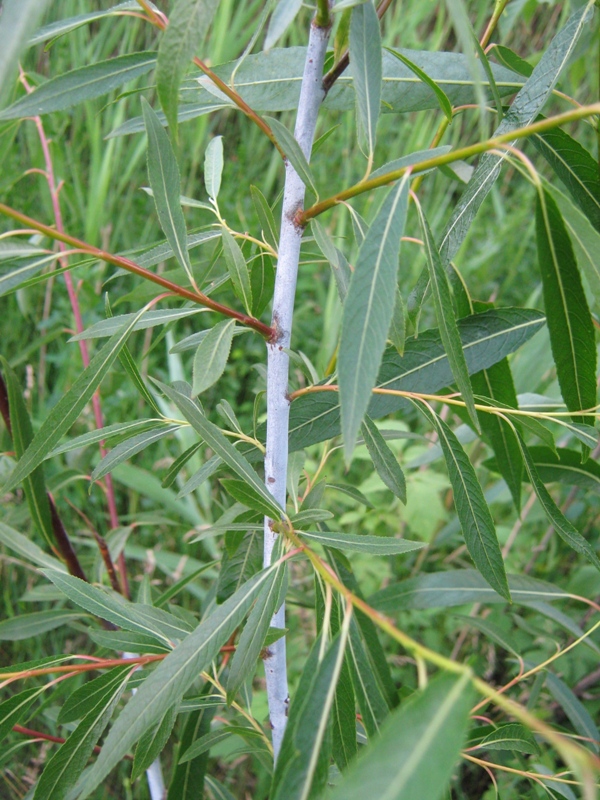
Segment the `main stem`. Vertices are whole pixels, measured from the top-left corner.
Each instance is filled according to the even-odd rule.
[[[290,163],[286,161],[286,172],[276,278],[273,304],[272,327],[276,332],[272,342],[267,343],[268,367],[267,390],[267,430],[265,464],[265,481],[270,493],[285,508],[288,452],[289,409],[288,384],[289,356],[295,292],[303,228],[295,222],[296,215],[304,208],[305,186]],[[320,106],[325,96],[323,85],[323,66],[331,27],[319,27],[314,20],[311,27],[294,134],[305,156],[309,161]],[[264,661],[275,760],[279,752],[286,725],[289,699],[287,681],[285,636],[269,647],[270,654]],[[264,537],[264,566],[270,565],[272,552],[276,538],[269,518],[265,518]],[[271,625],[278,628],[285,628],[285,603],[274,615]]]

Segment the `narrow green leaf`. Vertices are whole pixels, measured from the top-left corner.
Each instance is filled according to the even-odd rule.
[[[261,252],[255,259],[250,274],[250,281],[252,300],[251,314],[257,318],[261,316],[269,304],[273,296],[275,280],[275,272],[273,264],[273,260],[271,256]]]
[[[320,223],[316,218],[311,221],[311,230],[315,238],[315,242],[330,265],[333,273],[341,300],[344,301],[347,293],[352,273],[348,262],[335,245],[328,232]]]
[[[326,488],[340,492],[350,497],[359,503],[365,505],[366,508],[374,508],[372,502],[355,487],[350,485],[334,484],[327,484]]]
[[[441,419],[427,408],[419,408],[436,428],[445,458],[454,495],[454,502],[461,525],[467,548],[477,568],[492,587],[507,600],[511,600],[502,554],[499,545],[493,520],[474,469],[466,454],[455,435]]]
[[[570,58],[582,32],[587,28],[594,2],[590,1],[576,10],[565,25],[555,36],[529,78],[516,96],[509,110],[493,135],[499,135],[529,124],[536,118],[554,87],[560,74]],[[448,223],[440,247],[440,254],[444,264],[450,262],[455,256],[463,242],[474,218],[500,173],[503,159],[493,154],[486,154],[480,159],[479,164]]]
[[[273,213],[266,199],[261,191],[255,186],[251,184],[250,190],[255,209],[258,217],[264,239],[276,252],[278,248],[278,230]]]
[[[197,800],[198,796],[202,791],[208,762],[208,751],[194,759],[181,764],[177,764],[173,771],[168,791],[167,800]],[[216,705],[204,706],[190,713],[183,729],[177,754],[183,754],[196,741],[209,733],[211,722],[216,710]],[[200,700],[208,700],[210,696],[211,686],[207,683]]]
[[[286,572],[286,565],[282,564],[274,572],[259,594],[257,600],[239,639],[230,667],[227,683],[227,696],[228,704],[232,702],[243,683],[252,676],[270,626],[271,619],[277,608]]]
[[[219,323],[210,330],[199,346],[194,357],[193,368],[193,378],[192,397],[197,396],[214,384],[221,377],[229,357],[235,324],[235,320],[226,320]]]
[[[342,430],[346,461],[350,460],[364,415],[371,399],[371,391],[375,385],[394,308],[400,246],[407,210],[409,182],[403,178],[389,193],[371,226],[361,246],[344,305],[338,363]]]
[[[588,151],[583,148],[581,144],[560,128],[556,128],[532,137],[532,142],[536,148],[545,158],[566,187],[574,200],[596,230],[600,232],[600,178],[598,170],[598,163]]]
[[[398,287],[397,287],[393,314],[388,335],[389,339],[398,352],[401,357],[404,353],[406,338],[406,313],[404,301],[401,293]]]
[[[532,734],[524,726],[517,723],[508,723],[510,724],[500,726],[497,730],[489,734],[477,744],[477,747],[488,750],[510,750],[535,755],[540,755],[540,749]]]
[[[337,682],[342,666],[348,634],[347,624],[336,637],[320,660],[314,658],[322,643],[319,638],[313,647],[313,657],[309,657],[306,669],[312,673],[296,695],[290,709],[289,719],[281,746],[280,756],[276,762],[270,796],[274,800],[306,800],[324,788],[327,780],[329,758],[324,759],[327,753],[322,746],[327,733],[329,715],[333,704]]]
[[[0,112],[0,120],[19,119],[32,116],[40,116],[52,112],[65,110],[85,101],[104,95],[127,82],[148,73],[154,68],[156,61],[155,52],[141,52],[116,57],[65,73],[44,83],[30,94],[23,97],[7,108]]]
[[[599,749],[598,742],[600,738],[600,734],[597,726],[587,709],[566,683],[549,671],[546,675],[546,686],[556,701],[563,709],[577,732],[588,740],[586,744],[598,755]]]
[[[12,696],[0,703],[0,743],[12,730],[13,726],[19,723],[23,718],[35,700],[47,687],[37,688],[35,687],[27,689]]]
[[[581,456],[579,452],[561,447],[554,451],[546,447],[528,447],[531,457],[540,478],[544,483],[553,482],[560,482],[581,487],[595,492],[600,493],[600,464],[589,458],[585,463],[581,463]]]
[[[586,556],[595,567],[600,570],[600,561],[594,549],[589,543],[566,518],[554,501],[541,479],[527,447],[519,435],[519,441],[527,474],[542,507],[549,521],[562,539],[575,551]]]
[[[385,164],[371,173],[370,178],[379,177],[390,172],[421,162],[429,158],[435,158],[449,152],[453,148],[449,145],[445,145],[438,147],[414,152]],[[428,170],[419,174],[426,174],[430,171]]]
[[[234,292],[243,303],[247,313],[251,314],[252,304],[252,291],[248,266],[240,247],[227,228],[223,226],[222,230],[223,250]]]
[[[253,528],[240,538],[231,535],[226,542],[226,550],[221,563],[221,568],[216,588],[216,600],[219,605],[229,599],[242,585],[259,572],[262,566],[262,529]],[[257,512],[247,512],[255,516]]]
[[[186,637],[192,628],[180,619],[164,611],[145,604],[129,602],[116,593],[96,587],[70,575],[45,569],[44,574],[73,602],[98,617],[128,630],[135,631],[148,635],[166,645],[170,648],[173,640],[177,641]]]
[[[333,518],[334,517],[333,513],[324,509],[314,508],[307,508],[289,517],[293,527],[301,528],[306,525],[316,522],[323,522]]]
[[[193,308],[180,308],[127,314],[109,317],[94,324],[80,333],[72,337],[69,341],[73,342],[108,337],[121,330],[124,325],[135,320],[132,330],[143,330],[193,316],[202,313],[203,309]]]
[[[33,438],[33,430],[27,409],[17,377],[4,357],[0,356],[0,364],[5,381],[8,397],[10,415],[12,439],[16,456],[20,460]],[[46,489],[43,468],[41,464],[23,481],[23,487],[32,520],[49,545],[53,548],[54,542],[54,534],[50,504]]]
[[[170,736],[177,719],[178,711],[178,707],[175,705],[165,713],[161,720],[144,734],[136,747],[132,771],[131,780],[135,781],[158,757],[164,748]]]
[[[471,627],[481,632],[496,644],[514,655],[518,658],[520,654],[518,649],[510,640],[502,628],[489,620],[488,618],[474,617],[458,614],[455,617],[461,621],[463,625]]]
[[[536,207],[536,223],[539,261],[543,284],[544,300],[550,337],[550,341],[562,394],[569,411],[579,411],[588,409],[596,405],[596,351],[594,327],[583,289],[571,243],[557,206],[552,197],[542,189],[538,195]],[[593,425],[593,416],[578,416],[575,421]]]
[[[278,143],[284,152],[286,157],[306,187],[311,190],[317,199],[319,197],[311,170],[307,159],[295,138],[289,130],[278,120],[268,116],[263,117],[268,123]]]
[[[221,479],[221,483],[225,489],[237,502],[241,503],[250,509],[258,512],[269,517],[273,512],[273,507],[272,502],[266,502],[264,497],[242,480],[228,479]]]
[[[449,280],[427,221],[420,206],[416,205],[420,219],[424,241],[437,321],[439,326],[440,335],[445,348],[455,381],[465,403],[471,420],[477,432],[479,432],[479,422],[475,408],[473,392],[469,378],[468,369],[456,321]]]
[[[522,76],[529,77],[533,71],[531,64],[520,57],[515,52],[504,46],[494,43],[491,51],[501,64]]]
[[[0,521],[0,542],[10,550],[16,553],[27,561],[42,567],[46,567],[59,571],[65,571],[65,566],[57,559],[44,552],[41,548],[28,538],[11,527]]]
[[[474,603],[506,603],[505,599],[491,589],[481,574],[474,570],[467,569],[427,574],[393,584],[368,597],[369,604],[382,611],[390,613],[400,610],[436,608],[441,608]],[[509,575],[508,579],[512,603],[526,604],[539,601],[551,601],[569,598],[569,593],[547,582],[531,578],[525,575]]]
[[[406,504],[406,481],[402,470],[396,458],[376,426],[369,416],[366,414],[361,428],[364,440],[378,475],[392,493]]]
[[[78,788],[80,800],[84,800],[97,787],[120,760],[151,726],[162,717],[164,713],[181,699],[189,687],[210,663],[233,632],[239,625],[275,566],[255,576],[222,605],[215,608],[212,614],[203,620],[197,628],[170,653],[146,679],[121,713],[112,727],[103,745],[101,754]]]
[[[434,92],[440,107],[450,124],[452,121],[453,113],[452,106],[446,94],[434,80],[425,72],[413,62],[400,52],[389,47],[384,48],[404,64],[424,83]]]
[[[139,4],[134,0],[126,0],[108,9],[79,15],[73,17],[59,20],[51,23],[38,30],[29,40],[28,44],[31,46],[56,38],[86,24],[108,16],[116,16],[126,11],[139,9]]]
[[[272,517],[277,520],[283,512],[251,466],[248,462],[225,437],[218,428],[207,420],[198,407],[192,400],[173,388],[156,382],[166,395],[177,407],[192,426],[212,449],[245,483],[256,491],[270,507]]]
[[[3,492],[8,492],[30,475],[69,429],[91,397],[117,356],[127,339],[139,316],[138,314],[133,321],[123,326],[120,331],[114,334],[109,340],[94,356],[89,365],[54,407],[45,421],[34,437],[5,484],[2,488]]]
[[[184,764],[196,758],[209,751],[215,745],[236,735],[246,739],[255,740],[257,744],[263,737],[259,732],[252,728],[228,724],[197,739],[191,747],[183,753],[179,760],[179,764]]]
[[[489,311],[459,320],[458,325],[469,372],[473,373],[489,367],[517,349],[539,331],[545,320],[540,312],[529,309],[515,309],[508,308]],[[438,329],[423,332],[407,340],[404,356],[400,356],[392,347],[384,354],[376,385],[383,388],[426,393],[433,393],[451,384],[454,380]],[[340,432],[340,407],[336,393],[324,392],[302,396],[293,402],[290,413],[290,452],[335,436]],[[381,417],[407,406],[402,398],[390,396],[373,396],[367,413],[373,418]]]
[[[98,688],[93,697],[93,701],[75,730],[46,764],[42,775],[37,784],[33,800],[44,800],[50,797],[54,800],[63,800],[82,772],[97,741],[102,734],[111,717],[119,699],[126,686],[132,671],[130,667],[118,667],[104,674],[92,682],[98,687],[102,684],[102,691]]]
[[[377,123],[380,111],[382,87],[382,50],[379,20],[373,4],[370,0],[353,8],[351,18],[349,40],[349,49],[354,89],[356,93],[357,110],[361,133],[365,140],[369,157],[371,160],[375,149]]]
[[[4,296],[16,290],[36,275],[46,266],[53,262],[57,259],[57,253],[50,254],[33,259],[29,258],[23,258],[7,261],[4,265],[7,271],[0,276],[0,297]]]
[[[200,485],[217,471],[224,461],[218,456],[212,456],[209,460],[202,465],[189,479],[184,485],[177,496],[177,499],[181,499],[197,489]]]
[[[174,461],[165,474],[161,483],[162,488],[169,488],[175,481],[177,477],[187,462],[200,450],[203,445],[201,441],[195,443],[188,448]]]
[[[7,0],[3,4],[2,16],[0,22],[0,99],[12,81],[19,57],[27,42],[29,36],[36,26],[48,4],[47,0]]]
[[[600,234],[591,224],[586,216],[572,203],[570,199],[549,182],[543,181],[544,188],[551,194],[557,205],[561,214],[577,257],[578,264],[586,279],[597,308],[600,303]]]
[[[368,553],[372,555],[395,555],[414,551],[423,548],[427,544],[420,542],[415,542],[397,538],[368,535],[359,535],[328,531],[299,531],[301,538],[328,547],[332,547],[343,550]]]
[[[215,136],[209,143],[205,152],[204,167],[204,180],[207,193],[212,200],[216,201],[218,197],[220,189],[224,162],[223,157],[223,136]]]
[[[172,648],[164,643],[158,643],[156,639],[147,635],[130,631],[117,631],[89,630],[88,635],[92,641],[102,647],[114,650],[120,653],[127,652],[133,652],[143,654],[164,654],[170,651]]]
[[[519,446],[511,426],[497,415],[479,411],[478,416],[482,431],[494,452],[499,471],[510,490],[516,509],[520,512],[521,500],[521,486],[523,471],[523,462]],[[474,393],[489,398],[490,405],[494,405],[498,402],[510,407],[519,408],[511,371],[507,359],[503,359],[489,368],[471,376],[471,381]]]
[[[146,100],[142,97],[142,108],[148,140],[148,174],[158,216],[163,231],[180,265],[185,271],[191,284],[195,285],[187,244],[186,224],[180,202],[180,176],[178,164],[169,138],[153,110]]]
[[[119,464],[127,460],[137,453],[142,451],[154,443],[179,430],[183,426],[175,424],[176,425],[163,426],[155,430],[145,431],[130,438],[116,446],[105,456],[101,460],[92,472],[91,479],[93,481],[99,480],[114,469]]]
[[[270,19],[263,46],[264,51],[269,51],[278,40],[282,37],[285,32],[293,22],[299,11],[302,5],[302,0],[278,0]]]
[[[18,641],[36,637],[69,623],[80,619],[84,616],[79,612],[75,612],[71,610],[55,608],[51,610],[23,614],[4,620],[0,622],[0,641]]]
[[[169,15],[169,24],[160,41],[157,62],[156,79],[158,96],[174,140],[178,140],[177,115],[180,85],[192,57],[206,35],[218,4],[217,0],[177,0]]]
[[[469,713],[474,697],[468,674],[459,676],[444,674],[432,681],[423,692],[418,692],[393,713],[383,727],[381,734],[350,767],[331,794],[331,800],[363,800],[366,795],[382,800],[436,800],[442,796],[449,782],[462,745],[466,737]]]

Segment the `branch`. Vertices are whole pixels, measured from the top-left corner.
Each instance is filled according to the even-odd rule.
[[[274,334],[274,330],[257,319],[248,315],[241,313],[211,299],[202,293],[188,290],[144,268],[127,258],[108,253],[76,238],[37,221],[0,202],[0,212],[14,220],[44,234],[52,239],[63,242],[93,257],[122,268],[160,286],[177,296],[203,306],[236,320],[242,324],[253,329],[266,338],[271,339]]]
[[[303,228],[295,222],[295,216],[303,210],[305,186],[291,164],[287,162],[272,318],[273,338],[267,345],[268,361],[267,396],[267,430],[265,464],[265,481],[268,489],[281,506],[285,509],[288,451],[289,413],[288,383],[289,356],[295,292]],[[318,113],[325,95],[322,78],[325,55],[331,27],[319,27],[315,18],[311,26],[294,135],[306,158],[310,159]],[[286,666],[285,637],[281,637],[270,649],[270,655],[264,662],[275,760],[280,748],[287,721],[288,693]],[[271,520],[265,517],[264,536],[264,565],[270,565],[272,552],[276,539]],[[271,626],[281,628],[285,627],[285,608],[283,604],[273,617]]]
[[[391,183],[399,179],[410,169],[411,174],[418,174],[430,169],[445,165],[477,155],[538,133],[547,131],[566,123],[583,119],[600,113],[600,102],[545,119],[478,143],[455,150],[443,155],[421,161],[409,167],[405,167],[368,180],[362,181],[355,185],[315,204],[308,209],[295,215],[297,224],[303,227],[312,219],[338,204],[361,194]]]

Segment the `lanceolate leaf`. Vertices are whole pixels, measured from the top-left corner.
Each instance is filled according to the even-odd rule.
[[[17,458],[21,458],[29,445],[33,437],[33,430],[20,385],[15,374],[4,357],[0,357],[0,364],[7,388],[10,414],[12,441]],[[54,543],[54,537],[50,505],[46,490],[42,464],[23,481],[23,487],[32,520],[51,547]]]
[[[540,329],[544,323],[544,316],[539,312],[528,309],[513,309],[507,308],[488,311],[459,320],[458,326],[469,373],[477,372],[490,366],[516,350]],[[438,330],[429,330],[407,340],[404,355],[400,357],[394,348],[388,349],[383,358],[376,385],[383,388],[426,393],[433,393],[451,384],[453,376]],[[290,452],[340,434],[340,408],[338,395],[329,391],[302,396],[293,402],[290,414]],[[375,395],[370,402],[368,412],[372,418],[381,417],[407,406],[401,397]]]
[[[574,200],[597,231],[600,231],[600,178],[598,170],[598,162],[579,143],[560,128],[556,128],[532,137],[532,142],[538,150],[546,159],[568,190]]]
[[[279,757],[276,764],[270,796],[274,800],[307,800],[325,786],[327,780],[329,758],[324,759],[322,749],[328,726],[329,716],[334,699],[337,682],[343,662],[348,630],[347,625],[333,641],[320,661],[316,665],[314,656],[320,645],[320,640],[316,641],[307,668],[309,677],[298,690],[290,712],[290,717],[284,736]]]
[[[14,725],[19,723],[25,715],[36,698],[44,691],[46,687],[38,688],[35,687],[27,689],[12,696],[0,703],[0,743],[10,733]]]
[[[197,396],[214,384],[221,376],[228,361],[235,325],[235,320],[226,320],[219,323],[210,330],[199,346],[194,357],[193,368],[193,380],[192,395]]]
[[[154,443],[179,430],[183,426],[177,425],[163,426],[156,430],[145,431],[130,438],[116,446],[105,456],[101,460],[92,473],[91,479],[94,481],[98,480],[111,471],[119,464],[145,449]]]
[[[592,459],[588,459],[584,464],[581,460],[580,452],[560,447],[555,452],[547,447],[528,447],[531,457],[540,478],[545,483],[555,481],[582,487],[600,494],[600,465]]]
[[[38,89],[20,99],[8,108],[0,112],[0,120],[18,119],[67,109],[80,103],[103,95],[131,80],[151,71],[156,63],[155,54],[150,51],[120,56],[72,71],[43,83]]]
[[[385,345],[394,307],[400,245],[406,217],[409,185],[408,180],[402,180],[392,188],[371,226],[360,249],[344,305],[338,364],[342,429],[346,461],[350,460],[361,424],[371,398],[371,391],[375,384]]]
[[[16,553],[27,561],[42,567],[46,567],[59,571],[64,571],[65,567],[60,561],[46,553],[37,545],[27,537],[17,531],[13,528],[0,521],[0,542],[6,547]]]
[[[204,169],[204,180],[206,189],[208,194],[211,199],[216,200],[219,194],[223,168],[223,136],[215,136],[210,142],[205,152]]]
[[[536,208],[536,222],[539,262],[542,275],[545,305],[551,345],[562,395],[569,411],[579,411],[588,409],[596,405],[596,351],[594,327],[581,282],[570,240],[555,202],[546,191],[541,190],[538,196]],[[593,425],[594,420],[592,416],[579,416],[575,421]]]
[[[400,465],[373,421],[366,414],[362,427],[362,434],[376,470],[379,476],[385,484],[402,502],[406,504],[406,481]]]
[[[540,478],[533,460],[526,445],[519,435],[519,440],[527,473],[541,505],[549,521],[562,539],[575,551],[586,556],[595,567],[600,570],[600,561],[594,549],[589,543],[566,518],[556,504]]]
[[[30,38],[28,44],[30,46],[44,42],[62,35],[83,25],[108,16],[117,15],[124,12],[139,9],[139,4],[134,0],[126,0],[108,9],[79,15],[73,17],[59,20],[51,23],[36,31],[34,35]]]
[[[187,235],[185,222],[180,202],[181,189],[179,167],[168,136],[153,110],[143,97],[142,106],[145,125],[148,138],[148,173],[157,212],[162,229],[180,265],[186,272],[191,284],[195,285],[187,245]]]
[[[503,559],[492,518],[474,469],[455,435],[439,417],[426,409],[425,415],[435,425],[446,462],[454,495],[454,501],[468,550],[476,566],[487,581],[498,593],[510,601],[510,594]]]
[[[425,245],[425,249],[435,310],[440,333],[456,383],[475,429],[479,432],[479,423],[474,404],[473,393],[469,378],[467,365],[455,317],[449,280],[435,243],[429,226],[420,206],[417,204]]]
[[[223,249],[227,265],[233,288],[236,294],[243,303],[247,313],[251,314],[252,304],[252,291],[250,281],[250,277],[247,263],[239,246],[227,228],[223,227],[222,231]]]
[[[57,259],[57,253],[49,255],[39,256],[35,258],[21,258],[4,262],[2,268],[7,270],[0,277],[0,297],[8,294],[19,288],[21,285],[40,272],[43,268]]]
[[[2,93],[12,78],[12,72],[16,70],[18,58],[27,41],[29,35],[35,28],[42,15],[48,0],[7,0],[3,5],[2,16],[0,22],[0,85]]]
[[[391,48],[386,47],[387,50],[404,64],[422,81],[433,91],[444,114],[449,123],[451,123],[453,113],[452,106],[447,96],[437,83],[430,78],[422,69],[400,52]]]
[[[4,620],[0,623],[0,641],[18,641],[35,637],[80,619],[83,615],[79,612],[58,608],[50,610],[35,612],[28,614],[23,614]]]
[[[382,82],[382,50],[379,20],[373,3],[370,0],[354,7],[351,15],[349,50],[354,89],[356,93],[358,117],[360,124],[360,130],[366,141],[368,154],[371,159],[375,150],[376,130],[380,110]]]
[[[3,492],[8,492],[30,475],[73,424],[116,358],[138,318],[139,314],[111,338],[95,355],[88,366],[75,382],[71,388],[54,407],[42,426],[35,435],[23,456],[19,461],[3,488]]]
[[[350,767],[331,795],[331,800],[363,800],[367,795],[382,800],[438,800],[446,789],[467,733],[468,717],[474,694],[468,674],[460,676],[445,674],[431,682],[423,692],[417,692],[394,713],[384,725],[381,734]]]
[[[250,190],[254,205],[259,221],[265,241],[276,251],[278,247],[278,229],[271,209],[266,199],[260,190],[255,186],[250,185]]]
[[[368,597],[369,604],[386,613],[392,613],[396,611],[414,609],[443,608],[474,603],[506,603],[505,599],[489,587],[482,575],[474,570],[453,570],[426,574],[393,584]],[[508,575],[512,603],[525,604],[541,601],[548,602],[569,598],[569,593],[549,583],[534,579],[526,575]]]
[[[46,569],[46,576],[73,602],[93,614],[125,629],[149,635],[171,648],[171,641],[185,638],[190,631],[190,626],[179,618],[164,611],[145,604],[129,602],[114,592],[110,593],[72,576]]]
[[[208,761],[209,753],[205,752],[196,758],[177,765],[174,769],[168,791],[167,800],[197,800],[198,796],[202,789]],[[192,712],[188,717],[183,730],[178,750],[179,754],[185,753],[193,743],[209,733],[211,721],[217,706],[213,704]],[[212,687],[207,683],[200,699],[207,699]]]
[[[50,797],[57,800],[62,800],[80,776],[95,745],[109,721],[117,703],[129,679],[131,672],[131,667],[118,667],[103,675],[94,682],[102,684],[102,691],[96,691],[92,702],[75,730],[47,763],[35,791],[34,800],[45,800]]]
[[[512,428],[502,419],[493,413],[478,412],[480,424],[483,432],[494,452],[499,471],[506,482],[512,495],[516,509],[520,511],[523,462],[519,446]],[[508,359],[503,359],[490,367],[470,377],[475,394],[489,398],[491,406],[498,402],[517,409],[518,403]]]
[[[562,707],[578,734],[586,738],[595,753],[599,751],[598,742],[600,735],[597,726],[586,707],[565,682],[553,674],[548,672],[546,676],[546,686],[555,699]]]
[[[202,670],[207,667],[223,645],[239,625],[271,573],[273,567],[257,575],[245,584],[222,605],[217,607],[172,653],[168,655],[148,677],[129,702],[112,727],[102,747],[102,751],[93,767],[85,776],[79,788],[79,797],[83,800],[95,789],[121,759],[151,726],[163,716],[165,712],[180,700]]]
[[[286,571],[285,564],[281,564],[273,573],[261,591],[240,637],[232,660],[227,683],[227,697],[229,704],[233,701],[243,682],[253,676],[258,658],[264,643],[273,615],[276,611]]]
[[[297,15],[302,5],[302,0],[278,0],[270,20],[264,43],[264,50],[268,52],[292,23]]]
[[[177,0],[173,7],[169,16],[169,23],[160,42],[158,54],[156,77],[158,96],[174,139],[177,140],[177,109],[179,101],[179,90],[183,76],[195,51],[201,44],[207,32],[218,4],[217,0]]]
[[[178,709],[177,704],[167,711],[160,721],[142,736],[136,748],[131,779],[133,781],[147,769],[160,754],[165,746],[170,736],[177,719]]]
[[[318,198],[318,194],[313,176],[308,162],[300,146],[290,131],[277,119],[270,117],[264,117],[268,122],[277,141],[285,154],[286,157],[306,187],[312,191],[314,195]]]
[[[493,135],[499,135],[529,124],[536,118],[554,87],[559,76],[571,56],[579,38],[588,23],[593,3],[591,1],[575,11],[567,23],[554,38],[527,81],[515,98],[509,110]],[[440,246],[442,261],[446,263],[453,259],[464,240],[471,223],[484,200],[500,173],[502,159],[496,155],[486,154],[482,158],[448,224]]]
[[[420,549],[426,545],[422,543],[389,537],[384,537],[368,535],[360,535],[341,533],[329,531],[299,531],[301,538],[306,540],[310,543],[314,542],[326,547],[332,547],[337,549],[369,553],[373,555],[396,555]]]
[[[239,477],[259,494],[270,508],[273,518],[278,519],[282,512],[260,478],[247,461],[226,438],[216,426],[209,422],[192,400],[176,390],[163,384],[158,384],[161,388],[205,441],[213,450]]]
[[[539,755],[540,749],[531,733],[521,725],[516,723],[511,723],[502,726],[492,733],[487,735],[484,739],[477,743],[478,748],[489,750],[509,750],[531,754],[535,755]]]

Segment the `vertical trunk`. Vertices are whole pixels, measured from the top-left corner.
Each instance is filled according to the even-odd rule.
[[[286,349],[290,347],[294,302],[301,241],[303,230],[294,221],[295,214],[304,207],[305,186],[290,163],[286,161],[286,175],[276,278],[273,305],[272,327],[277,331],[276,340],[268,345],[267,416],[267,433],[265,463],[265,481],[269,490],[281,505],[285,507],[288,452],[289,409],[288,382],[289,359]],[[309,160],[320,106],[325,95],[322,83],[324,60],[331,27],[319,27],[312,21],[294,135],[308,161]],[[270,647],[271,654],[264,662],[275,759],[278,754],[287,720],[288,699],[285,641],[284,636]],[[264,564],[269,566],[276,536],[271,529],[269,519],[265,519]],[[273,617],[272,626],[281,628],[285,626],[285,605]]]

